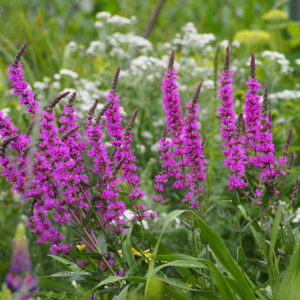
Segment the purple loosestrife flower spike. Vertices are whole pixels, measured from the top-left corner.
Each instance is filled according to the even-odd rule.
[[[156,175],[155,180],[156,183],[154,185],[155,188],[157,193],[156,195],[152,195],[152,200],[156,202],[160,202],[166,204],[166,203],[163,199],[162,194],[164,190],[164,184],[168,183],[169,175],[169,169],[173,164],[173,159],[171,155],[171,143],[170,141],[166,139],[168,130],[167,125],[166,125],[163,131],[159,142],[158,143],[161,154],[160,158],[162,161],[162,169],[159,175]]]
[[[185,159],[187,188],[189,192],[184,197],[183,201],[189,203],[190,208],[196,208],[200,202],[194,199],[196,196],[199,200],[203,196],[204,182],[206,177],[205,170],[206,161],[200,134],[199,133],[199,126],[197,122],[199,110],[200,110],[199,106],[197,103],[201,89],[202,83],[200,83],[197,88],[195,93],[192,99],[186,106],[187,108],[186,117],[184,120],[184,127],[183,131],[184,141],[184,153]]]
[[[18,52],[14,61],[8,68],[8,75],[11,87],[13,88],[13,93],[20,96],[20,104],[25,106],[25,111],[26,111],[33,115],[33,119],[38,111],[39,106],[38,102],[35,101],[34,97],[35,97],[33,92],[30,88],[28,84],[25,80],[22,70],[22,64],[20,61],[20,59],[25,50],[27,46],[26,42]]]
[[[260,130],[260,141],[257,141],[257,152],[261,154],[257,158],[257,164],[260,168],[260,173],[261,173],[260,177],[263,183],[277,176],[275,170],[276,159],[275,155],[275,148],[273,143],[272,130],[272,122],[271,117],[270,119],[271,114],[267,114],[268,104],[269,83],[266,82],[263,99],[262,113],[260,116],[260,121],[261,125]]]
[[[232,85],[233,81],[232,75],[234,74],[230,68],[230,50],[227,46],[224,68],[224,72],[220,75],[221,79],[218,83],[220,86],[219,97],[222,101],[222,105],[218,107],[221,126],[220,129],[223,142],[223,147],[224,149],[222,153],[225,157],[224,166],[229,166],[232,173],[229,177],[228,185],[230,190],[237,189],[244,189],[247,185],[243,177],[245,176],[245,158],[244,147],[245,139],[243,135],[237,131],[235,116],[233,96],[233,89]]]
[[[180,103],[180,99],[178,91],[178,86],[176,82],[177,77],[177,73],[174,67],[174,49],[170,56],[168,68],[165,72],[162,89],[164,97],[163,99],[165,112],[167,117],[167,127],[170,132],[172,148],[173,152],[173,164],[169,166],[168,176],[175,176],[175,181],[173,185],[174,188],[185,188],[184,163],[183,157],[184,153],[183,126],[182,113]],[[179,158],[176,162],[175,157]]]
[[[105,113],[105,115],[107,122],[107,126],[108,134],[112,141],[111,143],[114,148],[112,152],[111,158],[114,163],[117,164],[125,157],[126,158],[122,164],[121,168],[123,172],[120,177],[123,181],[131,185],[131,192],[128,196],[135,204],[133,208],[136,208],[138,210],[135,218],[140,219],[141,215],[140,207],[139,202],[145,194],[139,187],[138,185],[141,181],[136,172],[137,168],[135,164],[136,158],[133,154],[131,150],[132,135],[130,133],[133,124],[136,117],[137,111],[135,111],[127,126],[127,130],[122,127],[122,121],[119,104],[120,100],[118,95],[116,94],[116,90],[120,71],[119,67],[113,81],[112,89],[108,95],[106,101],[107,105],[110,101],[114,101],[108,108]]]
[[[260,100],[260,96],[258,94],[259,89],[261,85],[258,82],[255,77],[255,58],[253,52],[251,55],[251,62],[250,69],[251,79],[245,84],[248,86],[248,90],[246,94],[245,101],[245,106],[244,110],[245,116],[245,123],[247,127],[246,133],[247,139],[247,145],[248,149],[254,153],[249,152],[249,158],[248,165],[253,167],[259,167],[260,165],[259,159],[257,157],[258,151],[258,147],[261,142],[261,121],[263,117],[260,107],[261,107],[259,100]]]
[[[67,104],[64,105],[62,115],[59,120],[60,126],[59,130],[62,135],[63,146],[68,154],[64,161],[57,165],[57,169],[60,169],[60,173],[65,183],[65,187],[64,193],[66,201],[71,204],[76,203],[83,209],[87,209],[90,205],[88,203],[91,197],[90,193],[86,186],[90,184],[87,176],[85,173],[85,164],[82,155],[82,153],[86,151],[86,144],[80,133],[80,128],[77,122],[77,110],[72,106],[77,93],[73,93],[69,98]],[[84,194],[82,193],[82,189],[84,190]],[[86,195],[87,199],[84,199]]]
[[[27,241],[25,235],[25,229],[24,225],[20,223],[17,228],[14,246],[12,261],[9,272],[6,278],[6,283],[8,287],[11,291],[21,293],[20,297],[23,299],[29,299],[28,297],[33,293],[37,291],[37,282],[35,278],[29,273],[30,269],[30,259],[28,249]]]

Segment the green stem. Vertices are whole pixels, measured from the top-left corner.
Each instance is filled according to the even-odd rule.
[[[265,262],[267,263],[268,272],[271,283],[272,294],[274,295],[274,281],[272,268],[270,260],[268,258],[268,246],[266,240],[266,236],[264,228],[264,222],[263,211],[263,207],[261,207],[260,218],[261,227],[262,235],[263,250]]]
[[[116,275],[115,273],[108,263],[98,246],[97,246],[89,234],[85,229],[84,227],[83,230],[86,235],[94,247],[96,251],[100,256],[102,261],[103,261],[105,265],[112,274],[113,276],[117,276]]]
[[[242,250],[243,249],[242,240],[242,234],[240,222],[239,217],[239,212],[237,204],[236,207],[236,211],[237,225],[239,236],[239,246]]]

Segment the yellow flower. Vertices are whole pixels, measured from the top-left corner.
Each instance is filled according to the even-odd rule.
[[[86,247],[86,245],[84,244],[81,244],[77,245],[78,250],[81,251],[85,249]]]
[[[288,15],[285,11],[277,9],[273,9],[275,10],[271,10],[262,16],[262,19],[267,22],[278,23],[283,22],[287,20],[288,20]]]
[[[145,262],[148,263],[151,259],[152,257],[152,253],[150,253],[150,249],[148,249],[144,251],[139,251],[132,247],[132,251],[134,255],[141,257],[144,257],[145,258]],[[119,253],[122,258],[123,256],[123,254],[122,250],[118,250],[118,254]],[[160,261],[163,263],[167,263],[169,261]],[[158,260],[155,261],[158,262]]]
[[[265,48],[270,45],[269,44],[271,40],[271,36],[269,32],[261,30],[252,30],[244,29],[246,30],[241,30],[236,33],[233,39],[239,42],[243,45],[255,51],[264,48]]]

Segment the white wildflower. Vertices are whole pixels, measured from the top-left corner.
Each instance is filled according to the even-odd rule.
[[[60,74],[56,74],[52,77],[56,80],[60,80],[61,78]]]
[[[224,40],[220,42],[220,46],[224,48],[225,48],[229,45],[229,41],[228,40]]]
[[[105,43],[104,43],[100,41],[92,41],[89,46],[89,47],[86,51],[87,55],[88,54],[94,55],[105,51]]]
[[[62,87],[61,86],[60,82],[56,81],[55,81],[51,84],[51,88],[58,90]]]
[[[149,139],[153,139],[153,136],[151,132],[147,131],[143,131],[141,134],[144,138]]]
[[[4,115],[6,118],[9,112],[10,112],[10,108],[4,108],[0,110]]]
[[[202,86],[207,89],[213,89],[214,87],[214,81],[212,80],[205,80],[204,82],[203,80]]]
[[[75,72],[71,70],[67,69],[61,69],[59,72],[60,76],[61,75],[69,76],[75,79],[79,78],[78,77],[78,74]]]
[[[296,99],[300,99],[300,91],[294,90],[283,90],[283,91],[275,93],[270,94],[269,97],[270,100],[285,100]]]
[[[96,14],[96,18],[99,19],[106,19],[111,17],[111,13],[104,11],[103,12],[99,12]]]
[[[94,25],[96,28],[101,28],[105,25],[100,21],[96,21]]]
[[[145,153],[146,147],[143,145],[138,144],[137,146],[136,144],[136,148],[142,153]]]
[[[43,90],[47,89],[48,85],[47,83],[39,81],[38,81],[33,84],[34,88],[39,90]]]
[[[151,147],[151,151],[154,152],[158,152],[159,150],[159,146],[157,142],[155,145],[154,143]]]
[[[300,208],[297,208],[295,217],[294,218],[292,221],[294,223],[298,223],[300,220]]]
[[[127,18],[119,16],[120,15],[115,15],[107,19],[107,23],[113,24],[116,25],[127,25],[131,24],[131,20]]]
[[[240,48],[240,42],[238,41],[233,41],[231,44],[231,46],[236,48]]]

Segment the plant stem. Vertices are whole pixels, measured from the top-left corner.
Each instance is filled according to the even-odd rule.
[[[242,250],[243,249],[242,240],[242,235],[240,222],[239,217],[239,212],[237,204],[236,206],[236,210],[237,226],[239,234],[239,246]]]
[[[95,243],[89,234],[84,227],[83,230],[86,235],[94,247],[96,251],[100,256],[102,261],[103,261],[105,265],[112,274],[112,275],[116,276],[115,272],[113,270],[108,263],[106,259],[99,248]]]
[[[260,215],[260,219],[262,235],[262,240],[264,257],[265,261],[267,264],[268,272],[271,283],[272,295],[274,295],[274,281],[272,268],[270,260],[268,258],[268,248],[266,240],[266,236],[264,228],[264,222],[263,211],[263,207],[261,207]]]

